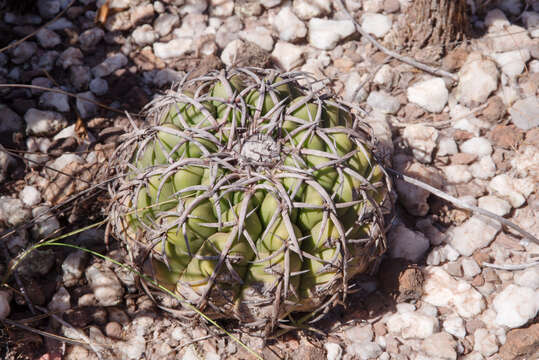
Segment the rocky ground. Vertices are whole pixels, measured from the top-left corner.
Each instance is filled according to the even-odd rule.
[[[392,168],[428,183],[464,201],[505,217],[539,238],[539,100],[539,3],[535,1],[469,1],[474,35],[433,64],[457,75],[458,81],[430,75],[385,55],[356,33],[354,25],[332,0],[313,1],[143,0],[102,0],[40,0],[16,5],[24,14],[4,10],[0,19],[0,46],[6,46],[38,30],[35,36],[0,51],[0,84],[32,84],[34,88],[0,88],[0,235],[0,274],[5,274],[11,260],[36,241],[81,228],[105,218],[106,187],[93,187],[120,135],[129,126],[124,111],[137,112],[156,94],[191,71],[195,74],[238,64],[309,71],[345,100],[362,106],[385,154],[392,155]],[[266,344],[242,334],[237,335],[265,358],[346,359],[539,359],[539,245],[494,221],[457,208],[402,180],[395,180],[399,199],[396,220],[388,235],[389,249],[377,276],[359,278],[358,289],[346,305],[315,326],[326,335],[298,330]],[[36,249],[23,261],[0,294],[0,356],[9,359],[94,359],[98,358],[145,359],[241,359],[254,357],[213,327],[187,324],[162,311],[141,291],[133,273],[85,253],[61,247]],[[364,29],[390,48],[396,48],[398,25],[410,0],[347,0],[346,5]],[[71,236],[66,241],[107,254],[118,261],[129,261],[125,249],[113,238],[106,247],[103,226]],[[76,99],[64,93],[47,92],[37,87],[54,88],[81,96]],[[32,328],[62,337],[42,336]]]

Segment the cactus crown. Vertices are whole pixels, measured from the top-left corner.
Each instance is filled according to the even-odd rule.
[[[391,208],[387,208],[390,183],[383,169],[373,156],[370,129],[350,108],[332,97],[312,90],[313,81],[306,74],[293,72],[280,74],[272,70],[240,68],[183,81],[175,88],[151,102],[148,107],[151,126],[131,134],[118,150],[118,169],[126,174],[113,188],[115,220],[112,226],[117,235],[133,244],[143,245],[152,252],[151,272],[164,284],[174,289],[183,298],[216,318],[234,318],[255,328],[271,329],[292,312],[314,312],[322,315],[335,303],[345,297],[352,277],[367,270],[370,264],[385,251],[384,216]]]

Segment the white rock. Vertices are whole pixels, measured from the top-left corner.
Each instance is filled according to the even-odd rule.
[[[82,251],[76,251],[69,254],[64,261],[61,266],[63,274],[62,280],[65,286],[71,286],[75,285],[82,275],[84,271],[85,266],[89,257],[87,253]]]
[[[244,30],[239,33],[239,37],[243,40],[252,42],[256,44],[261,48],[266,51],[271,52],[274,45],[274,41],[272,37],[271,31],[265,27],[261,26],[257,26],[253,29],[248,29]]]
[[[142,46],[149,44],[153,44],[158,38],[158,34],[154,31],[151,25],[147,24],[143,24],[134,30],[131,35],[134,41],[137,45]]]
[[[391,28],[392,24],[391,18],[389,16],[381,14],[365,13],[362,17],[361,25],[363,30],[379,38],[383,38],[388,32]]]
[[[101,63],[93,68],[92,72],[95,77],[102,77],[107,76],[126,65],[128,61],[126,56],[121,53],[117,53],[109,57]]]
[[[507,52],[502,53],[498,53],[492,54],[493,58],[502,70],[503,73],[512,78],[517,76],[521,74],[525,67],[526,62],[530,59],[530,54],[529,50],[524,48],[524,49],[515,50]]]
[[[61,314],[71,308],[70,301],[70,295],[68,291],[62,285],[54,295],[49,303],[47,307],[51,312],[57,312]]]
[[[56,112],[48,111],[42,111],[32,108],[24,114],[24,119],[27,125],[26,133],[30,135],[43,136],[48,136],[52,135],[56,133],[68,124],[65,119],[62,115]]]
[[[444,320],[443,325],[444,330],[448,333],[458,338],[464,338],[466,335],[466,331],[463,319],[459,316],[455,314],[451,314]]]
[[[39,101],[39,105],[44,107],[54,109],[61,112],[68,112],[70,108],[68,100],[68,96],[65,94],[53,92],[44,92],[40,97]]]
[[[485,328],[479,328],[474,333],[474,350],[480,353],[486,357],[490,356],[498,352],[498,344],[495,335],[491,333]]]
[[[95,48],[104,37],[104,32],[100,27],[95,27],[90,29],[86,30],[80,34],[79,39],[80,44],[82,49],[87,51]]]
[[[460,147],[461,152],[473,154],[480,156],[478,157],[489,155],[492,153],[492,146],[489,140],[483,137],[474,137],[462,143]]]
[[[498,71],[494,62],[483,58],[480,54],[472,53],[467,58],[465,63],[459,72],[459,82],[455,92],[455,97],[459,102],[468,106],[473,106],[478,103],[484,103],[490,94],[497,89],[498,81]]]
[[[365,342],[361,343],[355,342],[347,347],[347,353],[355,355],[361,360],[376,359],[382,353],[382,349],[377,343],[373,342]]]
[[[379,70],[376,74],[373,80],[373,82],[379,85],[383,85],[389,87],[392,85],[395,78],[395,72],[391,66],[387,64],[384,64]]]
[[[510,328],[516,328],[525,324],[536,315],[539,310],[539,292],[533,290],[529,288],[511,284],[494,298],[493,305],[497,314],[495,320],[498,325],[502,326],[506,326]]]
[[[371,325],[362,326],[356,325],[358,326],[353,326],[347,329],[343,333],[343,337],[350,342],[368,342],[372,341],[374,337],[374,333]]]
[[[509,110],[513,123],[519,128],[526,131],[535,127],[539,127],[539,100],[535,97],[527,97],[527,98],[516,101],[513,106]]]
[[[401,105],[400,104],[399,100],[386,92],[382,90],[380,91],[371,91],[367,99],[367,103],[372,107],[378,110],[383,113],[391,114],[395,114],[399,109]]]
[[[532,38],[536,38],[539,37],[539,15],[537,12],[533,11],[524,11],[521,16],[526,29],[528,29]]]
[[[491,195],[487,195],[489,196],[484,196],[478,199],[478,205],[479,207],[490,211],[500,216],[504,216],[508,214],[511,209],[511,205],[507,201]]]
[[[388,121],[387,115],[382,113],[375,109],[364,119],[372,128],[374,137],[377,138],[378,142],[379,150],[384,154],[392,154],[394,150],[392,139],[392,135],[391,128]]]
[[[97,100],[94,95],[91,91],[80,93],[76,95],[80,96],[76,99],[76,106],[79,113],[82,119],[87,119],[96,114],[97,110],[97,106],[94,102],[96,102]],[[93,102],[88,101],[82,99],[92,100]]]
[[[447,242],[458,251],[461,255],[468,256],[472,255],[475,250],[488,246],[502,227],[499,223],[484,217],[478,215],[474,215],[462,224],[452,228],[449,231]]]
[[[398,313],[414,312],[416,309],[415,305],[408,303],[400,303],[396,304],[396,309]]]
[[[484,360],[483,356],[480,353],[476,352],[472,352],[466,355],[467,356],[462,357],[462,360]]]
[[[137,360],[143,358],[144,353],[146,350],[146,339],[142,336],[138,335],[132,337],[122,346],[120,348],[124,354],[126,359],[133,360]]]
[[[438,330],[438,320],[434,317],[428,316],[419,312],[408,312],[404,313],[399,313],[392,315],[387,319],[386,324],[388,331],[394,333],[400,333],[404,339],[417,338],[427,338]]]
[[[484,20],[485,26],[490,27],[488,28],[495,27],[501,29],[506,26],[511,24],[507,18],[504,13],[504,12],[499,9],[493,9],[488,12]]]
[[[472,175],[469,170],[467,165],[458,164],[456,165],[451,165],[443,167],[443,171],[445,175],[447,182],[450,184],[467,183],[472,179]]]
[[[455,122],[452,126],[454,129],[463,130],[471,133],[475,135],[475,136],[479,136],[480,134],[480,130],[478,126],[469,119],[460,119]]]
[[[531,73],[538,73],[539,71],[539,60],[533,60],[528,64],[528,68]]]
[[[457,145],[453,138],[448,137],[444,136],[439,137],[437,156],[455,155],[458,151]]]
[[[54,160],[52,163],[48,164],[48,167],[54,170],[61,171],[67,166],[73,162],[84,163],[83,159],[79,156],[75,154],[73,154],[68,153],[62,155]],[[55,175],[56,172],[51,173]]]
[[[343,351],[339,344],[330,342],[328,342],[324,344],[324,348],[326,349],[326,359],[329,360],[341,360],[342,358]]]
[[[478,315],[485,307],[485,302],[480,293],[476,290],[467,282],[463,280],[457,280],[451,277],[449,274],[439,267],[432,267],[428,266],[426,270],[423,301],[424,301],[436,306],[441,306],[450,307],[456,310],[459,315],[466,318]]]
[[[10,307],[11,295],[8,291],[3,290],[1,291],[0,292],[0,320],[3,320],[9,316],[11,309]]]
[[[303,63],[303,53],[304,51],[302,47],[294,45],[290,43],[282,41],[278,41],[272,53],[272,57],[277,64],[282,67],[285,71],[289,71],[302,65]]]
[[[44,48],[52,48],[61,43],[61,39],[60,36],[53,31],[46,28],[42,28],[36,33],[36,37],[40,45]]]
[[[307,35],[307,28],[303,22],[294,14],[290,7],[283,7],[276,16],[270,19],[273,27],[278,34],[281,40],[286,41],[293,42],[303,38]]]
[[[474,178],[486,180],[492,178],[496,173],[496,166],[494,162],[490,156],[484,156],[474,163],[470,165],[469,169],[471,172]]]
[[[331,1],[327,0],[293,0],[293,9],[295,13],[300,19],[305,20],[321,16],[328,14],[331,10]]]
[[[31,229],[33,237],[36,239],[41,239],[50,235],[56,232],[60,228],[60,224],[58,220],[51,211],[49,206],[40,206],[32,208],[32,216],[35,218],[39,218]]]
[[[168,59],[178,57],[190,51],[191,51],[192,39],[187,39],[185,38],[181,39],[175,38],[166,43],[157,42],[153,44],[153,48],[154,54],[158,57],[162,59]]]
[[[352,102],[356,102],[360,103],[367,99],[368,93],[364,86],[360,89],[361,84],[368,78],[368,74],[364,74],[362,77],[358,72],[351,72],[348,77],[345,83],[345,88],[344,97],[345,101]]]
[[[171,69],[165,69],[158,71],[155,75],[153,80],[154,84],[158,86],[159,87],[176,82],[180,81],[183,77],[185,73]]]
[[[457,360],[457,353],[455,349],[457,344],[451,335],[443,332],[431,335],[422,342],[421,347],[423,351],[428,357],[430,359],[434,358],[438,359],[451,360]]]
[[[30,210],[24,208],[23,202],[19,199],[12,198],[7,196],[0,196],[0,221],[1,221],[13,226],[17,226],[23,223],[28,220],[31,216]]]
[[[109,90],[108,83],[106,80],[98,77],[90,81],[89,86],[90,91],[92,91],[95,95],[100,96],[105,95],[108,91]]]
[[[390,256],[394,258],[403,258],[415,262],[420,260],[428,249],[430,245],[429,241],[422,233],[410,230],[404,224],[399,224],[391,229],[388,236]]]
[[[281,2],[283,0],[260,0],[260,2],[266,9],[271,8],[278,6]]]
[[[234,65],[239,55],[239,52],[243,45],[243,41],[238,39],[230,42],[228,44],[223,51],[221,55],[221,59],[225,65],[229,66],[229,67]]]
[[[514,276],[514,280],[516,284],[525,287],[535,290],[539,289],[539,266],[535,266],[524,270],[516,272]]]
[[[487,187],[492,193],[497,194],[505,198],[510,202],[513,207],[517,208],[523,205],[526,199],[517,189],[518,189],[515,185],[513,178],[506,174],[501,174],[494,177],[489,183]]]
[[[463,258],[461,262],[461,265],[465,276],[469,278],[472,278],[481,273],[481,269],[477,263],[473,258]]]
[[[308,25],[309,29],[309,41],[310,45],[318,49],[325,50],[331,50],[336,47],[339,41],[351,35],[355,32],[355,27],[353,22],[349,20],[328,20],[316,18],[311,18]]]
[[[180,17],[176,14],[163,13],[158,16],[153,25],[155,31],[161,36],[166,36],[171,32],[173,27],[174,27],[180,23]]]
[[[432,79],[421,81],[410,86],[407,90],[407,97],[409,101],[418,105],[429,112],[441,112],[444,108],[448,100],[448,91],[442,78],[432,78]]]
[[[88,268],[85,273],[90,287],[91,287],[98,302],[102,306],[112,306],[120,304],[124,293],[124,289],[121,284],[115,273],[108,268],[97,262]]]
[[[413,125],[406,126],[403,132],[403,138],[409,145],[415,158],[419,161],[425,163],[430,163],[432,160],[432,152],[436,146],[436,142],[438,138],[438,130],[432,127],[419,124],[411,124]]]
[[[25,205],[30,207],[39,204],[41,201],[41,195],[39,191],[33,186],[25,186],[21,191],[19,194],[19,197]]]

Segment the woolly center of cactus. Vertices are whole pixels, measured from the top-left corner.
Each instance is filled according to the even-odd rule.
[[[241,146],[240,154],[243,161],[250,165],[272,167],[280,160],[280,151],[278,143],[269,135],[261,133],[257,133],[246,138]]]

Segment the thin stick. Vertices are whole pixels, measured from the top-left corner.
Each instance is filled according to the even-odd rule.
[[[444,76],[449,78],[455,81],[458,81],[458,77],[455,75],[446,71],[432,67],[417,61],[409,57],[401,55],[394,51],[390,50],[382,45],[374,38],[368,33],[364,30],[360,26],[344,5],[341,0],[337,0],[340,6],[343,10],[348,16],[354,24],[357,31],[377,48],[384,53],[400,61],[432,74],[440,76]]]
[[[72,0],[66,7],[51,20],[45,24],[29,34],[28,35],[1,49],[0,48],[0,53],[2,53],[5,51],[9,50],[9,49],[18,45],[37,34],[41,29],[57,21],[75,2],[75,0]]]
[[[522,264],[503,264],[501,265],[483,262],[482,265],[486,267],[502,270],[514,271],[519,270],[523,270],[531,267],[538,266],[539,266],[539,261],[534,261],[534,262]]]

